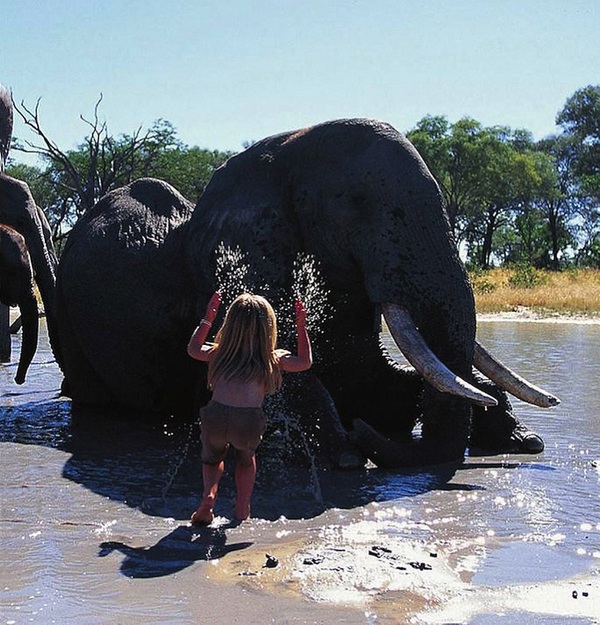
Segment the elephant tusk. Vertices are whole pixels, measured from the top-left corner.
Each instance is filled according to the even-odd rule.
[[[484,406],[495,406],[499,403],[495,398],[483,392],[456,375],[445,366],[430,349],[416,327],[408,311],[396,304],[390,303],[382,303],[382,311],[393,338],[399,348],[410,363],[422,376],[429,383],[439,391],[459,396]]]
[[[555,406],[560,403],[560,399],[544,390],[532,384],[517,374],[504,364],[498,360],[477,341],[475,341],[474,365],[478,370],[503,389],[518,398],[530,404],[545,408]]]

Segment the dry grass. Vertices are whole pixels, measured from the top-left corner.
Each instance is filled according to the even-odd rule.
[[[518,268],[514,269],[495,269],[483,272],[472,273],[471,278],[475,294],[477,313],[493,313],[519,310],[524,307],[538,313],[576,315],[600,316],[600,270],[590,269],[572,270],[561,272],[552,272],[536,270],[529,268]]]

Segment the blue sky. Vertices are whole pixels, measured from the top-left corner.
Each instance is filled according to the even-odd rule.
[[[0,16],[0,82],[12,90],[16,101],[34,106],[39,97],[42,125],[63,150],[73,147],[84,138],[87,129],[78,115],[90,116],[101,92],[104,98],[100,111],[112,134],[129,133],[162,117],[172,122],[185,143],[211,149],[239,151],[246,141],[344,116],[381,118],[405,133],[427,114],[444,115],[452,122],[469,115],[486,126],[503,125],[531,130],[536,140],[555,131],[555,116],[575,89],[600,82],[600,2],[596,0],[263,0],[3,0]],[[15,136],[32,138],[16,119]]]

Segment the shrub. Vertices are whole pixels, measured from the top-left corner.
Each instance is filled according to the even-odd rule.
[[[482,294],[491,293],[495,291],[497,287],[491,281],[484,277],[478,277],[473,278],[472,283],[473,289],[476,294]]]
[[[529,264],[519,264],[515,266],[513,275],[508,280],[509,285],[516,288],[520,288],[531,289],[546,283],[547,279],[544,275]]]

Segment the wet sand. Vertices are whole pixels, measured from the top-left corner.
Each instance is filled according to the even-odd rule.
[[[1,367],[2,401],[0,459],[2,596],[0,600],[0,624],[43,623],[125,624],[250,623],[346,623],[351,624],[396,623],[549,624],[587,625],[600,622],[600,510],[597,497],[600,480],[600,452],[588,444],[573,448],[551,446],[540,456],[467,457],[459,471],[387,473],[373,467],[357,472],[335,472],[308,467],[293,471],[261,460],[253,507],[256,518],[237,526],[230,520],[234,491],[230,476],[224,478],[215,521],[210,528],[192,528],[187,520],[199,497],[198,450],[193,439],[178,431],[159,432],[108,423],[82,429],[73,425],[69,402],[57,395],[61,376],[45,344],[36,357],[29,382],[21,388],[11,383],[15,365]],[[532,410],[524,419],[542,432],[547,413]],[[571,510],[554,501],[561,487],[573,491]]]

